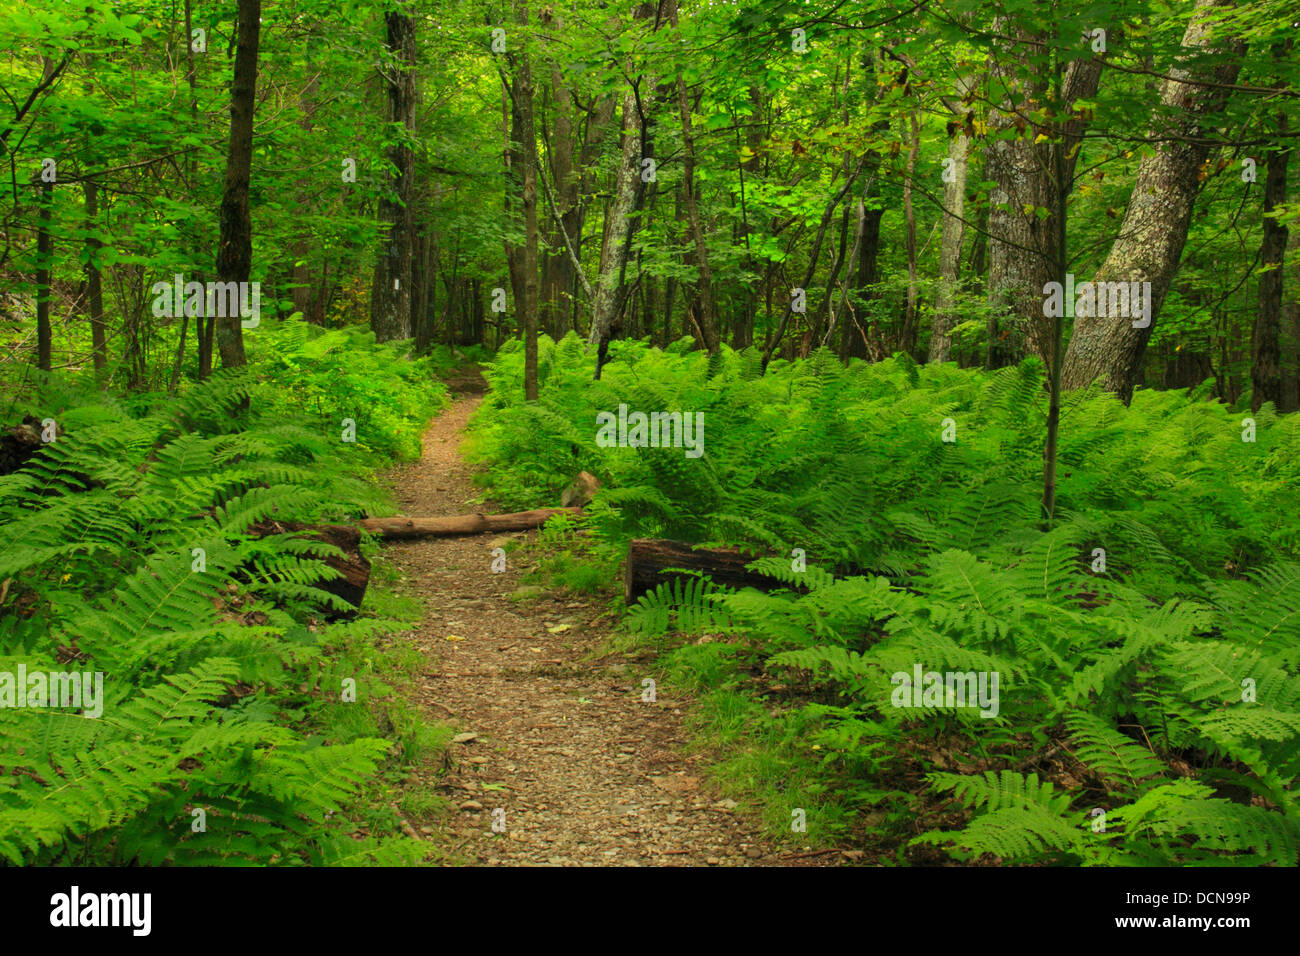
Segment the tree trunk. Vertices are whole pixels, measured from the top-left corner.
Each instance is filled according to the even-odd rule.
[[[809,264],[800,287],[806,291],[814,276],[822,243],[836,208],[849,192],[868,159],[864,157],[858,164],[826,207],[822,215],[817,233],[809,254]],[[785,335],[792,311],[792,296],[787,296],[782,318],[777,328],[765,344],[761,367],[764,372]]]
[[[949,136],[948,161],[944,177],[943,205],[939,265],[939,277],[928,357],[929,363],[951,361],[952,330],[961,320],[955,305],[955,296],[960,277],[961,250],[965,231],[965,196],[970,138],[962,110],[975,82],[971,76],[958,77],[956,88],[957,98],[949,104],[952,115],[948,125]]]
[[[103,307],[102,277],[99,265],[99,251],[102,245],[95,232],[98,228],[98,186],[92,179],[86,179],[83,184],[87,230],[87,261],[84,269],[86,277],[87,305],[91,329],[93,362],[97,379],[102,379],[107,363],[107,351],[106,330]]]
[[[633,217],[642,191],[641,172],[645,131],[642,117],[651,114],[655,78],[643,73],[634,80],[635,85],[624,92],[622,99],[622,120],[621,159],[614,193],[607,212],[588,346],[597,348],[595,376],[598,380],[606,357],[611,328],[624,302],[623,286],[626,262],[636,224]],[[634,22],[646,19],[651,11],[650,5],[642,2],[634,10]]]
[[[905,317],[900,337],[899,350],[910,354],[915,351],[919,320],[918,313],[918,278],[916,226],[912,196],[915,168],[920,146],[920,129],[916,112],[912,111],[908,118],[911,140],[906,167],[903,193],[904,211],[906,229],[905,234],[908,274]]]
[[[416,354],[423,354],[428,350],[431,340],[430,291],[434,284],[430,269],[432,240],[423,225],[417,225],[413,241],[412,278],[412,329]]]
[[[994,31],[1015,34],[1008,50],[990,59],[988,73],[995,83],[1005,84],[1008,94],[989,111],[988,127],[997,136],[986,149],[986,176],[995,183],[990,196],[987,296],[992,310],[988,319],[987,367],[997,368],[1017,362],[1024,353],[1026,339],[1042,318],[1043,285],[1050,280],[1049,255],[1054,246],[1050,236],[1053,223],[1039,217],[1034,210],[1052,207],[1047,181],[1048,155],[1046,144],[1035,144],[1035,130],[1025,117],[1032,104],[1046,101],[1046,78],[1029,68],[1029,48],[1042,45],[1042,35],[1017,29],[1007,17],[995,20]],[[1014,138],[1002,138],[1014,128]]]
[[[690,104],[684,80],[679,76],[676,84],[683,142],[683,191],[698,273],[697,286],[700,304],[697,320],[706,350],[711,354],[718,352],[720,344],[712,286],[712,276],[694,182],[695,156]],[[675,28],[677,16],[675,0],[669,0],[669,19]]]
[[[37,257],[35,273],[37,304],[38,367],[48,373],[52,367],[52,329],[50,315],[51,281],[53,247],[50,229],[53,192],[53,182],[43,180],[40,187],[39,212],[37,239]]]
[[[412,202],[415,158],[411,142],[415,129],[415,77],[416,51],[414,18],[405,12],[387,12],[385,16],[388,50],[393,60],[387,80],[388,121],[402,126],[401,138],[389,150],[388,157],[395,170],[391,183],[378,202],[379,223],[387,226],[376,263],[372,290],[370,324],[378,342],[411,338],[412,249],[414,228]]]
[[[313,252],[316,246],[312,230],[306,227],[292,242],[290,252],[292,259],[291,276],[293,309],[312,325],[324,325],[320,286],[313,280],[313,257],[321,258],[319,252]],[[319,91],[319,72],[310,77],[300,98],[301,118],[298,125],[308,137],[312,135]],[[316,192],[306,180],[298,185],[297,207],[305,214],[316,212]]]
[[[322,559],[326,566],[334,569],[340,574],[336,578],[314,581],[312,586],[337,596],[356,608],[361,607],[368,585],[371,566],[370,561],[359,551],[360,533],[356,527],[345,525],[309,525],[301,523],[265,520],[251,525],[247,533],[253,537],[292,533],[304,539],[318,542],[336,547],[343,552],[343,556],[329,556]],[[331,620],[350,615],[331,608],[324,615]]]
[[[218,282],[247,283],[251,272],[252,244],[249,197],[258,52],[260,36],[261,0],[238,0],[238,34],[232,90],[231,122],[223,196],[220,211],[220,232],[216,269]],[[217,344],[224,368],[246,365],[240,309],[225,310],[236,314],[215,318]]]
[[[986,149],[986,176],[996,183],[989,198],[988,241],[989,272],[985,291],[994,310],[990,315],[987,360],[990,369],[1018,362],[1028,348],[1048,362],[1054,340],[1053,325],[1044,315],[1044,286],[1056,280],[1054,264],[1062,225],[1058,217],[1051,142],[1036,142],[1046,128],[1035,123],[1029,114],[1048,99],[1048,78],[1030,64],[1030,49],[1043,47],[1046,34],[1016,28],[1006,17],[995,20],[995,32],[1014,32],[1013,49],[989,62],[989,77],[1009,90],[1008,96],[990,111],[989,128],[995,132],[1017,131],[1013,139],[998,138]],[[1094,96],[1100,81],[1101,61],[1093,57],[1070,61],[1063,78],[1061,108],[1067,116],[1076,100]],[[1083,130],[1083,120],[1075,118],[1064,124],[1063,133],[1067,141],[1063,189],[1067,196],[1072,189],[1078,142]]]
[[[521,122],[515,90],[508,75],[504,71],[501,75],[502,95],[503,175],[504,179],[503,204],[504,218],[509,227],[503,234],[503,247],[510,286],[510,301],[517,313],[522,308],[526,297],[524,285],[524,248],[514,242],[511,233],[514,226],[522,226],[522,208],[516,220],[516,204],[522,196]]]
[[[1282,375],[1281,328],[1283,288],[1283,271],[1289,231],[1283,220],[1273,214],[1287,202],[1287,167],[1291,154],[1291,147],[1287,138],[1287,120],[1284,110],[1276,114],[1279,146],[1268,153],[1263,201],[1263,233],[1259,257],[1262,270],[1258,290],[1258,304],[1252,339],[1252,412],[1257,412],[1264,402],[1272,402],[1276,411],[1284,410]],[[1288,41],[1277,46],[1274,55],[1279,61],[1288,53],[1292,44]]]
[[[1154,152],[1143,159],[1119,234],[1094,282],[1150,282],[1150,314],[1144,328],[1134,328],[1131,320],[1094,316],[1077,318],[1066,358],[1063,380],[1066,388],[1080,388],[1099,378],[1107,390],[1117,393],[1127,404],[1141,377],[1143,356],[1161,306],[1177,269],[1203,175],[1201,168],[1211,154],[1214,145],[1200,132],[1207,118],[1220,110],[1240,69],[1241,43],[1213,39],[1204,17],[1210,11],[1233,4],[1233,0],[1199,0],[1181,43],[1188,51],[1222,49],[1230,53],[1205,72],[1175,66],[1162,86],[1161,105],[1177,115],[1168,128],[1152,131],[1159,139]],[[1208,81],[1212,86],[1199,85],[1197,81]]]
[[[559,234],[559,229],[565,229],[576,204],[577,176],[575,168],[575,143],[573,129],[573,94],[564,83],[559,66],[552,63],[550,70],[550,84],[555,106],[555,119],[548,151],[551,163],[551,180],[554,184],[555,217],[560,224],[547,224],[548,252],[544,259],[542,284],[539,296],[540,324],[556,341],[564,335],[568,311],[566,297],[574,280],[575,268],[566,246],[566,238]],[[575,234],[569,231],[567,241],[572,241]],[[558,30],[561,26],[557,18],[553,27]]]
[[[536,401],[538,397],[538,245],[537,190],[538,160],[535,128],[534,95],[530,58],[526,50],[518,53],[519,65],[515,88],[515,102],[520,122],[520,152],[523,161],[522,176],[522,199],[525,233],[525,245],[522,265],[523,273],[524,299],[518,306],[522,308],[525,356],[524,384],[526,401]],[[527,3],[520,1],[516,18],[525,32],[528,28]]]
[[[623,133],[620,164],[614,193],[607,216],[599,273],[595,287],[595,297],[589,343],[598,349],[596,376],[599,377],[600,367],[620,298],[621,279],[634,226],[632,216],[639,184],[641,128],[635,95],[629,90],[622,98]]]

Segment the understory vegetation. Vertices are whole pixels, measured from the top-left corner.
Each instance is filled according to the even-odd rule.
[[[371,333],[354,328],[325,332],[296,321],[265,331],[249,366],[218,373],[173,397],[148,391],[116,396],[73,378],[33,375],[16,392],[8,417],[51,419],[58,432],[24,466],[0,479],[0,672],[103,674],[102,715],[90,720],[71,710],[0,707],[0,857],[14,864],[343,864],[416,862],[428,852],[425,844],[403,835],[393,801],[405,769],[437,750],[447,733],[424,722],[401,690],[421,663],[395,636],[418,618],[418,608],[372,582],[361,616],[342,618],[350,604],[323,588],[338,574],[324,562],[340,550],[283,527],[286,522],[326,523],[387,507],[383,492],[368,476],[379,465],[418,454],[420,428],[447,397],[434,372],[450,365],[450,350],[407,362],[399,345],[376,346]]]
[[[663,351],[637,341],[614,343],[603,377],[593,382],[582,344],[573,335],[539,346],[540,401],[522,401],[523,350],[506,346],[488,372],[493,390],[473,425],[474,447],[491,496],[518,508],[551,503],[576,471],[589,470],[605,483],[584,519],[591,563],[618,563],[633,536],[748,548],[777,588],[732,590],[697,581],[665,583],[629,609],[624,629],[640,646],[654,648],[671,677],[701,695],[696,718],[720,757],[719,778],[760,807],[773,830],[799,840],[854,841],[875,860],[1135,865],[1296,865],[1300,827],[1295,781],[1300,765],[1300,521],[1293,492],[1300,477],[1300,420],[1261,409],[1250,433],[1241,410],[1184,390],[1136,392],[1130,407],[1098,388],[1064,396],[1057,512],[1045,522],[1040,506],[1045,398],[1042,364],[1035,358],[995,371],[917,364],[906,355],[845,366],[826,350],[761,371],[755,349],[702,354],[687,339]],[[673,409],[703,412],[705,454],[689,461],[681,448],[597,447],[596,416],[624,404],[647,412]],[[896,706],[892,676],[924,671],[997,673],[1001,686],[995,715],[926,698],[921,707]]]

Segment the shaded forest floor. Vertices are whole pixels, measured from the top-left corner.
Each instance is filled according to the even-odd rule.
[[[606,652],[611,621],[598,602],[520,586],[520,551],[508,549],[507,570],[494,574],[492,550],[536,531],[501,537],[473,536],[390,543],[385,552],[425,610],[414,640],[428,660],[419,702],[433,719],[457,728],[444,772],[423,781],[451,803],[449,853],[470,864],[577,865],[760,865],[819,862],[790,850],[779,850],[760,835],[758,822],[709,791],[703,756],[686,754],[685,717],[689,702],[661,683],[654,702],[642,702],[641,680],[652,673],[649,657]],[[466,369],[448,384],[456,394],[454,403],[424,433],[422,459],[392,472],[400,508],[405,514],[437,516],[496,509],[475,504],[471,469],[458,454],[460,438],[486,387],[476,369]]]

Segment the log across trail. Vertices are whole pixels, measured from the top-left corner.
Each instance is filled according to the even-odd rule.
[[[428,517],[396,517],[363,519],[357,523],[361,529],[388,539],[403,539],[519,531],[537,528],[555,516],[562,514],[581,514],[581,507],[562,507],[501,514],[476,513],[450,516]]]
[[[417,830],[424,838],[444,840],[447,827],[454,833],[451,850],[458,861],[476,864],[589,865],[815,865],[826,858],[800,859],[796,849],[780,854],[758,834],[758,819],[708,786],[702,757],[684,754],[687,736],[682,724],[689,702],[653,668],[649,654],[605,655],[610,620],[602,599],[558,595],[520,585],[527,553],[509,550],[505,571],[493,572],[493,550],[528,531],[495,529],[502,535],[385,536],[384,558],[399,570],[403,584],[423,605],[423,617],[412,638],[428,663],[420,689],[430,718],[455,728],[446,771],[426,770],[415,783],[448,799],[451,816]],[[424,438],[423,458],[392,474],[403,511],[432,519],[459,520],[476,493],[469,468],[456,454],[461,430],[479,400],[463,397],[432,423]],[[654,701],[643,700],[643,678],[660,679]]]

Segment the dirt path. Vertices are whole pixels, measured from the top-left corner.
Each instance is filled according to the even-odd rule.
[[[517,567],[493,574],[491,549],[503,542],[488,535],[393,543],[386,549],[427,611],[415,639],[431,660],[423,687],[430,715],[475,738],[451,744],[451,768],[436,784],[457,810],[449,820],[455,852],[472,863],[546,865],[761,865],[779,862],[772,847],[755,835],[755,822],[736,815],[733,805],[706,791],[701,765],[681,752],[686,741],[681,702],[661,683],[654,703],[642,702],[640,669],[618,657],[588,661],[607,636],[595,604],[543,595],[539,601],[519,603],[509,599],[520,583]],[[457,450],[464,426],[481,399],[466,378],[459,398],[425,433],[422,460],[395,472],[400,507],[408,514],[439,515],[471,512],[476,489]]]

